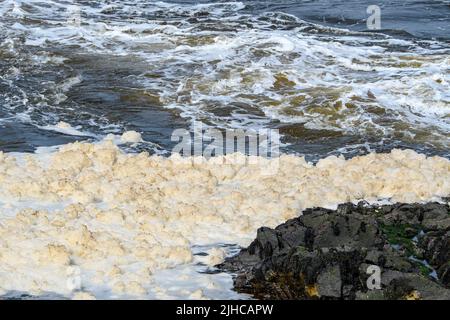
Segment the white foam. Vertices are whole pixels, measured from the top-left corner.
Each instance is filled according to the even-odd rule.
[[[120,138],[122,143],[138,143],[143,141],[141,134],[135,131],[127,131],[122,134],[121,138]]]
[[[175,155],[167,158],[145,154],[126,154],[119,150],[110,139],[98,144],[76,143],[62,146],[46,154],[42,148],[39,154],[0,154],[0,288],[3,293],[24,292],[38,296],[46,292],[73,298],[152,298],[200,298],[237,297],[231,290],[231,276],[223,275],[206,277],[196,274],[201,263],[205,269],[221,261],[228,252],[216,244],[227,243],[248,246],[260,226],[274,227],[287,219],[297,216],[303,208],[319,206],[331,208],[342,202],[364,200],[373,201],[426,202],[450,195],[450,160],[437,157],[428,158],[409,150],[394,150],[388,154],[371,154],[346,160],[335,157],[322,158],[314,167],[302,158],[291,155],[283,155],[278,159],[248,158],[239,154],[210,158],[185,158]],[[66,282],[73,281],[74,273],[79,274],[82,292],[78,294]],[[279,169],[268,176],[267,167]],[[184,279],[177,279],[173,275],[182,273]],[[205,252],[208,256],[197,256],[197,252]]]
[[[40,129],[57,132],[67,135],[77,136],[84,137],[98,137],[95,134],[81,131],[81,126],[73,127],[68,123],[63,121],[61,121],[54,125],[39,126]]]

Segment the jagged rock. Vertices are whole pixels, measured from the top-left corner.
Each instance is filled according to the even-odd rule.
[[[450,290],[443,287],[437,283],[432,281],[421,275],[417,274],[401,274],[394,278],[385,289],[385,297],[388,299],[401,299],[416,300],[420,299],[429,300],[450,300]]]
[[[369,206],[362,203],[357,205],[347,204],[340,205],[335,211],[322,208],[306,209],[301,216],[287,221],[274,229],[263,227],[258,230],[256,239],[236,256],[226,260],[219,268],[236,273],[235,284],[236,290],[252,294],[257,298],[264,299],[450,299],[450,290],[446,288],[450,277],[449,250],[449,237],[450,229],[448,222],[450,211],[448,205],[436,203],[424,204],[400,204],[384,206]],[[367,271],[370,265],[377,265],[381,271],[381,290],[369,290],[366,283],[370,275]],[[424,257],[439,276],[439,283],[428,275],[432,271],[427,263],[420,263]]]
[[[448,288],[450,288],[450,261],[448,261],[448,262],[440,266],[437,272],[439,278],[444,285]]]

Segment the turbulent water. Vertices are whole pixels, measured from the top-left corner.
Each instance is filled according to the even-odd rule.
[[[273,1],[213,2],[181,1],[177,3],[144,1],[25,1],[4,0],[0,2],[0,151],[34,151],[37,146],[56,145],[83,139],[97,140],[107,134],[133,130],[141,132],[146,143],[136,149],[171,150],[170,136],[174,128],[188,128],[195,121],[218,128],[278,128],[286,145],[284,151],[302,154],[314,159],[340,153],[350,156],[371,151],[385,151],[397,147],[411,148],[428,154],[449,155],[450,104],[449,5],[446,1],[392,1],[381,6],[383,33],[364,33],[367,3],[363,1],[338,1],[330,5],[325,1]],[[70,125],[70,131],[56,125],[61,121]]]
[[[298,215],[305,208],[315,206],[332,207],[347,201],[389,202],[444,201],[450,194],[450,46],[449,35],[450,9],[448,1],[391,1],[381,4],[382,30],[367,32],[365,25],[367,1],[273,1],[212,2],[200,1],[159,2],[149,1],[86,1],[0,0],[0,298],[49,298],[249,298],[232,291],[232,276],[218,272],[213,266],[252,240],[258,227],[276,225]],[[206,158],[184,158],[172,153],[171,133],[178,128],[191,128],[196,124],[218,129],[280,129],[283,153],[279,158],[249,157],[238,153]]]

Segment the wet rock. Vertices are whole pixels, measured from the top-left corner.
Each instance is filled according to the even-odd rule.
[[[448,288],[450,288],[450,261],[440,266],[437,272],[439,278],[444,285]]]
[[[443,231],[437,231],[429,232],[420,238],[419,245],[424,251],[424,256],[429,262],[433,266],[437,267],[442,265],[450,261],[450,231],[441,230]]]
[[[396,277],[388,284],[384,290],[386,299],[394,299],[417,300],[421,299],[426,300],[450,300],[450,290],[443,287],[437,283],[430,280],[418,274],[401,274]]]
[[[320,208],[307,209],[297,218],[289,220],[274,229],[263,227],[258,230],[256,239],[236,256],[228,259],[218,267],[237,274],[234,285],[236,290],[252,294],[259,299],[450,299],[450,291],[448,287],[450,275],[449,240],[450,228],[447,222],[450,210],[448,205],[436,203],[424,204],[400,204],[385,206],[371,206],[361,203],[357,205],[347,204],[339,205],[336,211]],[[376,266],[380,268],[380,290],[372,290],[368,288],[367,281],[372,275],[367,272],[369,266]],[[438,282],[430,276],[434,268],[438,277]]]
[[[340,270],[339,266],[331,266],[322,271],[318,276],[317,281],[318,292],[318,296],[326,296],[335,298],[339,298],[341,296],[342,282],[341,277]]]

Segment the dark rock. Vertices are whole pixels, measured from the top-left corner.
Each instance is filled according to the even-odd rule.
[[[430,280],[422,275],[409,273],[410,274],[402,274],[394,278],[387,286],[384,291],[387,299],[401,299],[416,300],[420,299],[425,300],[450,300],[450,290],[443,287],[437,283]]]
[[[424,257],[432,266],[437,267],[442,265],[450,261],[450,231],[441,230],[443,231],[435,231],[429,232],[420,238],[419,245],[424,251]]]
[[[326,296],[336,298],[340,298],[341,294],[342,284],[341,273],[338,265],[328,267],[319,274],[317,280],[318,292],[318,296]]]
[[[440,266],[437,272],[439,278],[444,285],[448,288],[450,288],[450,261],[448,261],[448,262]]]
[[[257,298],[264,299],[450,299],[449,281],[450,277],[449,246],[450,248],[449,206],[437,203],[423,204],[400,204],[377,207],[361,203],[357,205],[347,204],[339,205],[336,211],[320,208],[305,209],[302,216],[287,221],[274,229],[263,227],[258,230],[256,239],[245,249],[235,256],[226,260],[219,268],[237,273],[234,284],[236,290],[252,294]],[[367,281],[370,275],[366,272],[371,265],[379,266],[381,273],[381,290],[368,290]],[[439,278],[439,282],[428,276],[432,270],[434,268]],[[429,263],[421,263],[424,258]]]

